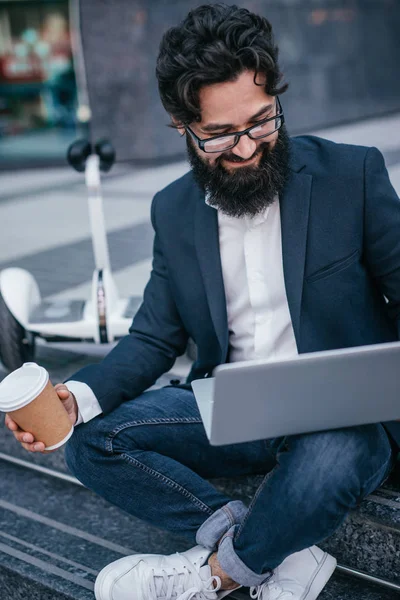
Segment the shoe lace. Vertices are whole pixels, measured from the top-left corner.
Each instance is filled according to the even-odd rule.
[[[180,555],[181,561],[185,563],[181,571],[174,567],[171,573],[162,568],[157,570],[152,567],[150,577],[147,569],[142,575],[142,582],[143,598],[146,600],[214,600],[216,596],[216,592],[221,588],[221,579],[217,576],[212,576],[206,580],[202,579],[196,569],[185,556]]]
[[[254,600],[285,600],[293,597],[293,592],[284,589],[273,579],[271,579],[266,582],[258,586],[254,586],[250,588],[250,597]]]

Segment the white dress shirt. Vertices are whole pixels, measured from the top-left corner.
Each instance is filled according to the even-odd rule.
[[[261,214],[254,217],[234,218],[218,212],[220,252],[226,299],[229,333],[230,362],[258,359],[275,359],[292,357],[297,354],[297,349],[286,294],[283,269],[279,200],[277,200]]]
[[[298,353],[288,306],[284,280],[279,200],[277,200],[261,214],[254,217],[234,218],[218,212],[219,239],[223,279],[226,299],[230,349],[229,362],[257,359],[280,359],[292,357]],[[85,383],[69,380],[66,384],[78,402],[79,414],[76,425],[90,420],[102,412],[100,405],[90,387]]]

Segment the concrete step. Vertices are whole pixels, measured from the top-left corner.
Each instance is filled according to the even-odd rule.
[[[94,583],[97,573],[108,563],[129,554],[146,552],[167,554],[187,549],[187,542],[172,534],[167,534],[147,525],[114,507],[83,487],[0,460],[0,478],[5,483],[0,490],[0,560],[1,598],[8,600],[92,600]],[[320,596],[320,600],[394,600],[400,593],[336,571]],[[234,600],[249,599],[248,590],[243,589],[231,595]]]
[[[399,600],[399,591],[387,589],[359,579],[335,572],[330,580],[318,598],[318,600]]]
[[[400,470],[396,470],[388,482],[372,494],[355,510],[350,515],[337,531],[337,532],[319,545],[337,558],[339,564],[359,570],[400,585]],[[27,464],[32,468],[50,470],[51,474],[72,478],[65,463],[62,450],[48,455],[27,453],[12,437],[2,424],[0,428],[0,458]],[[213,480],[213,484],[233,498],[240,498],[248,505],[263,477],[243,477],[232,480],[223,479]],[[171,545],[171,552],[176,551]]]
[[[41,474],[0,460],[0,477],[3,484],[0,491],[0,573],[2,590],[0,597],[5,600],[69,598],[76,600],[88,600],[93,598],[93,586],[97,574],[105,565],[126,555],[140,552],[171,553],[187,549],[187,543],[177,536],[161,532],[122,512],[81,486]]]

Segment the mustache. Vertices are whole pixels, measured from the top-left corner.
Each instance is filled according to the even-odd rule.
[[[246,162],[250,160],[263,153],[266,148],[269,148],[269,143],[267,142],[262,143],[249,158],[243,158],[235,154],[229,153],[230,154],[225,153],[220,156],[216,159],[216,164],[220,165],[223,160],[227,160],[231,162],[240,163]]]

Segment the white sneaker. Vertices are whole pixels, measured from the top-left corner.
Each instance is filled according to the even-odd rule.
[[[220,600],[234,590],[220,591],[221,581],[218,576],[212,576],[210,567],[207,562],[211,552],[202,546],[196,546],[187,551],[167,556],[146,554],[128,556],[111,563],[101,570],[96,579],[95,586],[95,594],[96,600]]]
[[[315,600],[318,596],[331,576],[336,567],[337,559],[315,546],[306,549],[288,556],[274,571],[272,578],[262,585],[250,588],[250,594],[251,598],[259,600]]]

